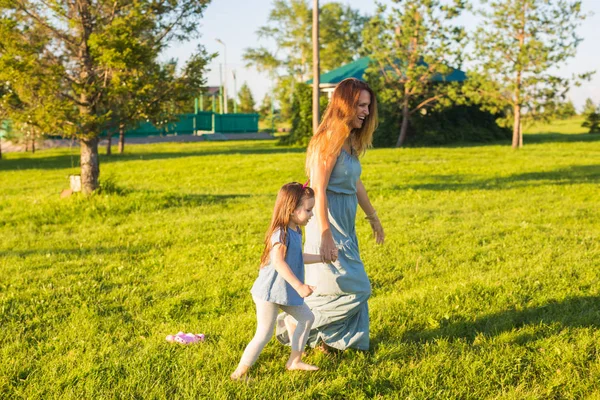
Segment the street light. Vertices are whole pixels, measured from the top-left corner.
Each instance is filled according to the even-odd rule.
[[[215,40],[219,43],[223,45],[224,49],[224,83],[223,87],[224,99],[224,113],[227,114],[228,112],[227,88],[227,72],[226,51],[226,47],[225,43],[221,40],[217,38]]]

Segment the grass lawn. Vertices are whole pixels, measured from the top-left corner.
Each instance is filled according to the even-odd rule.
[[[287,181],[303,181],[304,150],[277,146],[271,142],[182,143],[128,146],[126,155],[101,156],[102,195],[59,199],[60,190],[68,187],[67,175],[77,172],[77,149],[4,154],[0,166],[0,398],[110,399],[115,398],[282,398],[357,399],[361,398],[510,399],[600,398],[600,135],[583,134],[577,119],[529,129],[523,150],[513,151],[507,143],[444,147],[370,150],[363,160],[363,179],[386,231],[386,244],[375,246],[367,222],[359,216],[357,229],[363,257],[374,291],[370,301],[371,351],[326,355],[308,350],[307,361],[322,367],[318,373],[290,373],[283,371],[289,350],[272,340],[261,356],[247,385],[228,380],[254,330],[254,312],[249,290],[256,276],[263,238],[278,188]],[[166,343],[165,335],[182,331],[207,334],[207,342],[187,347]]]

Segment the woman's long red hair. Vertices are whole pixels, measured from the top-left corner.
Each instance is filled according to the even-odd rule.
[[[306,199],[314,198],[314,192],[312,188],[303,185],[297,182],[293,182],[285,185],[279,190],[276,201],[270,225],[266,233],[264,242],[265,246],[261,257],[260,266],[261,268],[267,265],[270,259],[270,252],[272,248],[271,239],[274,232],[279,229],[281,231],[280,242],[285,245],[288,232],[288,225],[290,222],[292,212],[298,208],[302,203]]]
[[[322,121],[307,148],[306,171],[310,178],[310,171],[318,161],[324,162],[329,156],[339,154],[345,141],[352,132],[352,148],[362,155],[372,144],[372,137],[378,123],[377,101],[373,91],[366,82],[353,78],[348,78],[339,83],[334,90],[331,100],[323,116]],[[370,93],[371,100],[369,107],[369,113],[360,129],[352,129],[352,122],[356,117],[360,94],[364,90]]]

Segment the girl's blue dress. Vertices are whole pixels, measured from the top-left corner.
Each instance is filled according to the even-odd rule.
[[[253,296],[262,300],[278,304],[294,306],[303,304],[304,300],[278,273],[275,269],[271,260],[268,264],[259,270],[259,275],[254,284],[251,290]],[[285,243],[281,241],[282,231],[278,228],[271,237],[271,244],[280,243],[285,244],[287,248],[285,260],[296,277],[302,282],[304,282],[304,267],[302,253],[302,236],[300,230],[287,229],[287,235]]]

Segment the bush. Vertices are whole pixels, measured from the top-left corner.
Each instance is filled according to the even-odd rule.
[[[499,126],[496,121],[498,117],[473,105],[457,105],[441,110],[431,109],[424,115],[417,112],[411,116],[406,145],[436,145],[463,142],[487,142],[508,139],[512,136],[510,130]],[[374,146],[379,147],[394,147],[398,138],[402,119],[400,106],[381,102],[379,108],[380,124],[374,135]]]
[[[289,145],[296,145],[307,146],[313,134],[312,121],[313,116],[312,111],[312,87],[304,83],[298,83],[295,87],[292,103],[292,120],[291,131],[289,135],[285,136],[280,139],[280,144]],[[326,96],[320,96],[320,114],[322,115],[328,103]]]
[[[584,112],[585,121],[582,123],[582,127],[588,128],[590,133],[600,133],[600,106],[596,107],[592,100],[588,98],[585,105]]]

